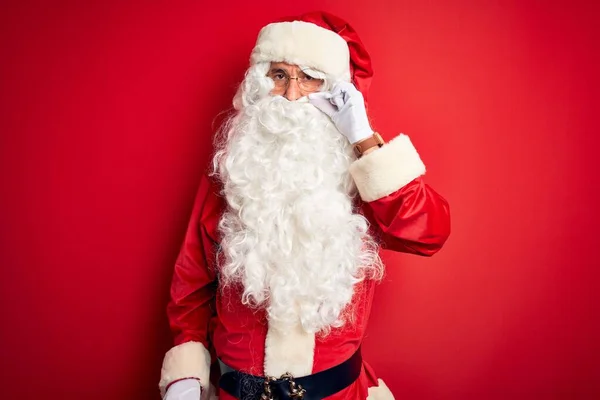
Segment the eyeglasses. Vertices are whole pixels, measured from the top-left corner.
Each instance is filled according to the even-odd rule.
[[[273,80],[275,84],[275,91],[280,92],[285,92],[289,86],[291,80],[296,80],[300,89],[305,92],[315,92],[319,90],[323,84],[325,80],[314,78],[308,75],[301,71],[299,72],[297,77],[291,77],[287,75],[287,73],[282,70],[274,70],[276,71],[271,71],[266,75]]]

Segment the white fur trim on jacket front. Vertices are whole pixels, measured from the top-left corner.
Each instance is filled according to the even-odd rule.
[[[167,385],[176,380],[189,377],[199,378],[202,390],[208,392],[211,358],[210,354],[202,343],[190,341],[171,348],[166,354],[164,358],[161,373],[161,377],[159,385],[162,397],[164,397]]]
[[[350,59],[348,46],[345,40],[335,32],[308,22],[300,21],[272,23],[261,29],[255,46],[251,55],[251,65],[261,62],[284,62],[314,68],[341,80],[350,81]]]
[[[265,375],[278,377],[287,372],[296,377],[306,376],[312,373],[314,357],[315,341],[315,334],[305,332],[301,325],[284,329],[279,329],[270,323],[266,337],[265,344],[265,348],[264,367]]]
[[[394,400],[394,397],[392,393],[389,389],[380,378],[378,381],[378,386],[368,388],[368,396],[366,400]]]
[[[407,135],[401,134],[382,147],[353,162],[350,167],[350,171],[362,199],[367,202],[378,200],[398,190],[416,178],[424,174],[426,169],[415,148]]]

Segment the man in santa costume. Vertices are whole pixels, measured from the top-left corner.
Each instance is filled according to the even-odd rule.
[[[217,389],[219,399],[307,399],[394,399],[390,391],[362,358],[360,350],[376,284],[384,274],[378,248],[429,256],[440,250],[450,231],[448,203],[424,182],[425,167],[408,136],[401,134],[386,143],[370,126],[366,111],[366,98],[372,75],[370,59],[355,31],[343,20],[327,13],[316,12],[270,24],[262,29],[251,57],[251,64],[234,99],[235,113],[225,124],[217,136],[212,170],[201,182],[186,236],[174,270],[168,314],[176,345],[165,354],[160,385],[165,400],[192,400],[215,398]]]

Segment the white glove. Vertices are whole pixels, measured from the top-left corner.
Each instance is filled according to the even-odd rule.
[[[200,382],[195,379],[185,379],[180,381],[176,382],[170,386],[165,395],[164,400],[200,400],[201,390]]]
[[[322,92],[312,93],[308,95],[309,100],[312,104],[331,118],[337,128],[343,135],[347,137],[351,144],[356,143],[373,135],[373,131],[369,123],[366,111],[363,95],[352,83],[346,82],[341,82],[336,85],[331,93],[327,92]]]

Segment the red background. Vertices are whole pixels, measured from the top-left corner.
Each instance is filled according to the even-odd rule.
[[[356,28],[371,53],[376,71],[369,106],[375,126],[388,140],[401,131],[410,135],[428,167],[428,181],[452,204],[453,232],[444,249],[431,259],[385,253],[389,274],[379,290],[365,347],[366,356],[400,399],[590,399],[600,395],[598,292],[599,204],[597,159],[598,9],[581,2],[479,2],[305,1],[142,2],[106,1],[4,2],[0,16],[0,100],[1,352],[0,397],[15,399],[156,399],[160,362],[171,341],[164,312],[171,271],[200,176],[208,160],[213,120],[230,102],[260,27],[278,17],[321,8],[345,17]]]

